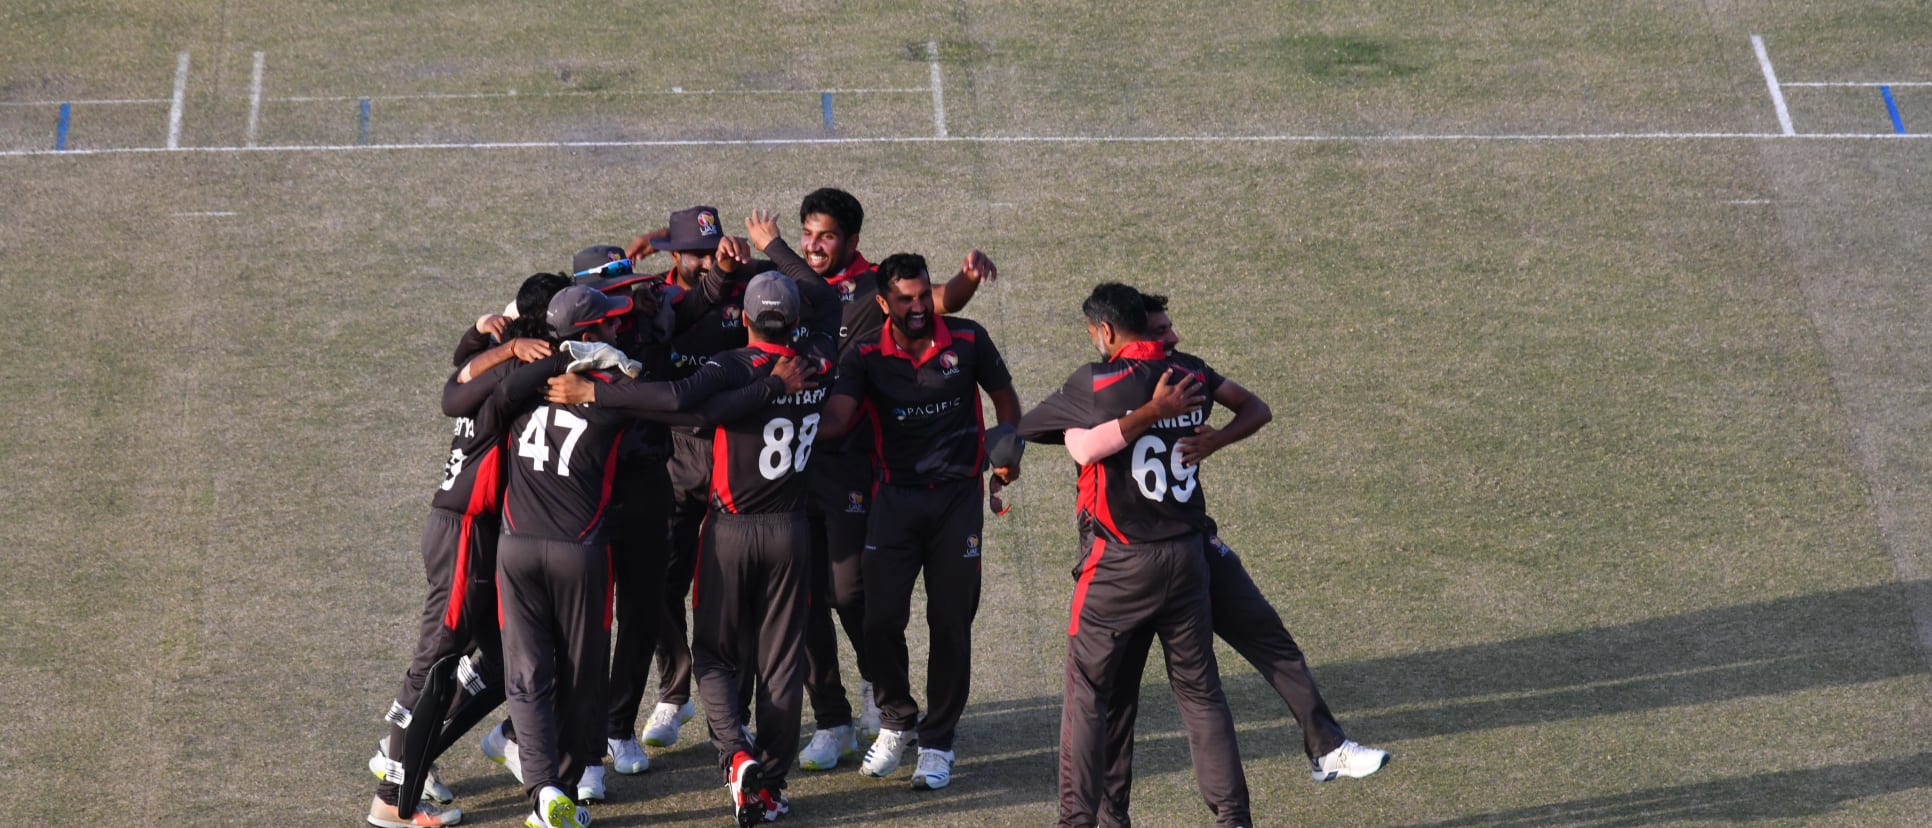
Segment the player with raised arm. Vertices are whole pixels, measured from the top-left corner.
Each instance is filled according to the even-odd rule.
[[[864,595],[861,557],[876,476],[870,450],[869,412],[861,408],[860,419],[845,439],[821,441],[812,472],[816,480],[808,513],[813,527],[813,601],[808,611],[806,690],[813,707],[816,730],[797,760],[802,770],[833,770],[843,757],[856,755],[859,739],[873,740],[880,730],[880,713],[873,689],[873,673],[863,645]],[[874,265],[858,250],[865,216],[861,202],[845,190],[827,187],[808,193],[799,204],[800,252],[795,252],[780,236],[775,214],[755,209],[745,221],[750,244],[802,285],[816,279],[836,289],[841,311],[837,330],[841,355],[862,343],[876,342],[886,316],[878,301]],[[981,285],[997,279],[995,264],[977,249],[965,255],[960,272],[933,293],[935,315],[963,310]],[[853,649],[860,678],[861,708],[856,720],[841,680],[834,613]]]
[[[1059,758],[1059,825],[1092,826],[1099,819],[1106,788],[1109,706],[1141,677],[1122,668],[1143,659],[1152,638],[1159,636],[1190,750],[1196,782],[1218,826],[1250,825],[1250,803],[1232,721],[1214,658],[1205,555],[1206,492],[1178,445],[1207,420],[1221,377],[1199,360],[1182,354],[1170,358],[1158,341],[1148,339],[1146,309],[1138,291],[1116,282],[1098,285],[1083,305],[1090,337],[1104,360],[1080,367],[1063,386],[1020,420],[1019,435],[1032,442],[1064,443],[1079,467],[1078,505],[1095,537],[1078,568],[1070,615]]]
[[[864,638],[882,714],[881,730],[860,766],[863,775],[881,778],[895,770],[916,733],[919,752],[912,780],[914,789],[937,789],[949,784],[955,758],[953,737],[970,690],[971,628],[978,608],[984,495],[981,475],[992,465],[995,489],[1019,477],[1020,445],[1011,435],[1021,407],[1006,365],[984,328],[968,319],[936,317],[925,259],[915,254],[899,254],[883,260],[876,271],[878,302],[888,322],[877,339],[845,353],[820,433],[831,440],[846,434],[862,404],[874,409],[872,451],[879,473],[862,564],[866,592]],[[923,720],[911,692],[906,636],[912,588],[923,571],[931,642],[927,675],[928,710]],[[985,430],[979,391],[992,399],[999,427]]]

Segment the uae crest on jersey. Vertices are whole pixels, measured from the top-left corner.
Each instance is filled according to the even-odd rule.
[[[958,369],[959,359],[954,351],[948,350],[939,355],[938,361],[943,370],[942,372],[943,376],[952,376],[958,374]]]
[[[736,305],[726,305],[722,310],[722,318],[721,327],[726,328],[737,328],[742,326],[742,310],[740,306]]]
[[[980,545],[980,538],[978,534],[972,534],[968,536],[966,543],[966,550],[962,558],[977,558],[981,556]]]
[[[849,279],[838,284],[837,287],[840,293],[840,298],[842,302],[848,302],[853,300],[857,288],[855,280]]]
[[[848,504],[845,510],[847,513],[862,514],[867,513],[867,507],[863,495],[857,491],[852,491],[848,493]]]

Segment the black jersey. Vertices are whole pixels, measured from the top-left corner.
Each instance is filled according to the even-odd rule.
[[[568,353],[561,353],[517,368],[502,380],[482,410],[478,427],[505,422],[504,434],[509,440],[504,461],[506,482],[502,522],[508,534],[571,541],[589,540],[599,532],[616,471],[615,452],[631,418],[623,413],[586,405],[553,405],[543,401],[544,384],[569,364]],[[599,384],[611,382],[609,374],[590,372],[583,376]]]
[[[822,387],[774,397],[753,411],[717,424],[712,430],[712,506],[720,512],[732,514],[786,513],[803,511],[807,497],[807,471],[828,389]],[[772,365],[779,358],[796,354],[791,348],[753,342],[750,346],[715,356],[714,361],[727,368],[741,386],[770,375]]]
[[[674,299],[675,331],[669,345],[669,372],[664,379],[681,379],[694,373],[714,355],[747,346],[748,337],[742,317],[742,298],[746,282],[731,280],[723,283],[721,289],[722,294],[717,301],[709,301],[697,290],[685,290]]]
[[[885,315],[877,301],[876,265],[866,260],[862,253],[855,252],[852,260],[846,267],[824,281],[837,290],[842,309],[839,337],[842,353],[856,343],[873,341],[884,325]]]
[[[834,393],[854,397],[872,406],[873,457],[882,483],[934,484],[978,476],[985,468],[984,430],[979,389],[997,393],[1011,387],[1011,378],[1003,359],[983,326],[966,318],[933,316],[933,337],[923,354],[910,354],[900,348],[888,330],[882,329],[877,341],[862,344],[843,358]]]
[[[1078,515],[1083,527],[1117,543],[1149,543],[1209,530],[1205,495],[1194,465],[1183,465],[1173,446],[1209,420],[1213,395],[1224,379],[1199,358],[1180,352],[1167,356],[1158,342],[1144,342],[1129,345],[1108,362],[1092,363],[1075,370],[1063,386],[1022,417],[1017,433],[1028,441],[1060,444],[1067,429],[1096,427],[1148,403],[1163,373],[1170,367],[1187,372],[1205,384],[1208,400],[1199,411],[1158,421],[1128,447],[1094,463],[1079,467]]]
[[[472,516],[495,515],[500,509],[503,482],[501,464],[502,430],[495,425],[479,428],[478,421],[480,410],[502,379],[508,375],[516,363],[506,362],[463,383],[456,381],[461,368],[446,381],[442,398],[443,413],[452,418],[453,427],[449,451],[444,463],[444,477],[432,498],[432,506]],[[477,349],[459,346],[457,355],[463,363],[476,354]],[[464,345],[475,345],[475,338],[466,332]],[[489,340],[483,339],[482,343],[486,348]]]

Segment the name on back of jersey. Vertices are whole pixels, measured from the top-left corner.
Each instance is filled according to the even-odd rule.
[[[1204,424],[1207,412],[1203,409],[1196,411],[1158,420],[1149,428],[1156,430],[1171,429],[1190,429]]]
[[[803,390],[794,394],[790,394],[774,398],[770,401],[769,405],[816,405],[822,402],[830,389],[822,386],[817,388]]]
[[[476,423],[474,419],[469,417],[458,417],[454,419],[453,436],[460,438],[474,438],[476,430]]]

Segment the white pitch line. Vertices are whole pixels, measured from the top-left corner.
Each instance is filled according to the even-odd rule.
[[[130,99],[90,99],[59,101],[50,100],[46,101],[0,101],[0,107],[24,107],[57,106],[62,104],[83,105],[108,105],[151,104],[170,103],[170,98],[132,98]]]
[[[169,117],[169,126],[167,144],[168,149],[178,149],[183,113],[187,79],[190,63],[190,56],[187,51],[178,54],[177,71],[175,77]]]
[[[265,63],[265,52],[256,50],[253,54],[253,66],[250,91],[250,106],[246,130],[246,144],[251,147],[256,146],[261,109]]]
[[[1796,134],[1782,91],[1761,36],[1754,34],[1750,37],[1772,100],[1777,117],[1784,135],[1791,136]]]
[[[233,211],[190,211],[188,212],[179,212],[172,214],[177,217],[231,217],[239,214]]]
[[[449,93],[427,93],[361,96],[294,96],[270,98],[273,102],[333,102],[357,100],[367,97],[373,101],[396,100],[480,99],[507,98],[654,96],[721,95],[813,95],[823,92],[843,94],[864,93],[927,93],[931,90],[926,87],[913,88],[838,88],[819,90],[797,90],[783,89],[761,90],[722,90],[718,89],[690,90],[676,89],[664,90],[566,91],[536,92],[522,92],[515,90],[499,92]]]
[[[1724,203],[1728,205],[1761,205],[1773,203],[1771,199],[1760,198],[1758,199],[1748,199],[1726,200]]]
[[[600,149],[608,148],[776,146],[981,143],[986,144],[1056,144],[1067,145],[1241,143],[1411,143],[1454,142],[1539,143],[1637,141],[1752,140],[1792,137],[1809,140],[1929,140],[1932,133],[1815,133],[1790,136],[1768,132],[1660,133],[1518,134],[1482,134],[1336,135],[1057,136],[914,136],[855,138],[683,139],[608,141],[551,141],[328,145],[210,146],[177,148],[133,147],[57,150],[0,150],[0,157],[64,156],[190,152],[217,153],[278,152],[348,152],[424,150]]]
[[[1923,87],[1932,86],[1932,81],[1836,81],[1832,82],[1786,82],[1781,85],[1787,87],[1877,87],[1881,86],[1904,87]]]
[[[930,89],[933,101],[934,135],[938,138],[948,138],[946,123],[943,88],[936,41],[928,41],[927,48],[930,71]]]

